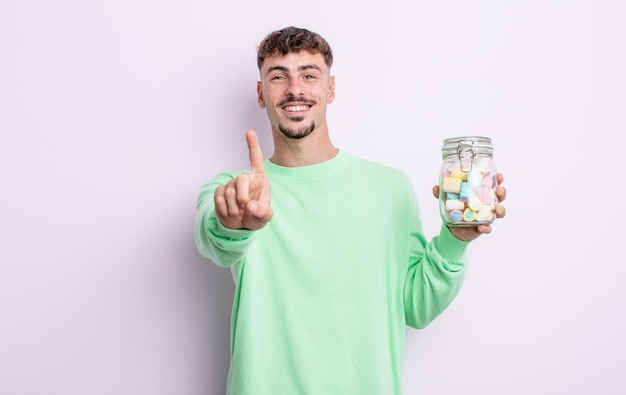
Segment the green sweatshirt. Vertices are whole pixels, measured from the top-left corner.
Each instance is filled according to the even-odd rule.
[[[358,158],[341,150],[335,158],[317,165],[293,168],[280,167],[266,160],[265,165],[270,182],[273,219],[263,228],[257,231],[226,229],[216,218],[213,203],[213,193],[216,187],[235,177],[238,173],[222,173],[203,187],[198,200],[195,238],[199,252],[219,265],[231,269],[235,287],[231,326],[231,356],[227,390],[229,395],[401,395],[403,358],[406,325],[422,329],[444,310],[458,293],[464,278],[467,242],[459,241],[443,225],[440,234],[428,243],[423,234],[417,201],[409,179],[399,170]]]

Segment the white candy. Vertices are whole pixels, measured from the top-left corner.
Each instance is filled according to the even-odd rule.
[[[472,194],[471,194],[468,201],[468,206],[471,210],[475,211],[479,211],[482,207],[482,203],[480,199],[476,195]]]
[[[465,203],[462,201],[458,199],[450,199],[445,202],[445,206],[447,211],[458,210],[463,210],[465,207]]]
[[[482,222],[486,222],[490,221],[493,215],[493,213],[490,206],[483,206],[477,214],[476,219],[477,221]]]
[[[482,181],[482,173],[475,169],[472,169],[467,175],[467,181],[468,185],[472,188],[475,188],[480,186]]]
[[[474,168],[479,171],[479,172],[484,173],[489,171],[490,163],[490,159],[488,158],[479,158],[475,163]]]

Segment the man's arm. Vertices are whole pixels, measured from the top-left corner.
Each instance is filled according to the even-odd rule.
[[[194,234],[197,248],[202,255],[211,259],[220,266],[229,266],[241,259],[255,235],[255,231],[263,227],[273,216],[270,200],[269,182],[265,173],[263,162],[263,157],[255,131],[250,131],[246,134],[252,171],[248,173],[222,173],[205,185],[201,190],[197,205],[196,221]]]
[[[490,225],[482,225],[475,227],[448,227],[442,225],[440,234],[427,244],[422,231],[416,202],[414,211],[411,216],[417,220],[412,227],[409,250],[410,254],[409,266],[405,280],[404,293],[405,314],[408,325],[417,328],[422,328],[426,326],[447,308],[457,295],[463,283],[468,260],[465,253],[469,242],[484,234],[490,233],[492,229]],[[506,189],[498,185],[496,192],[500,203],[506,199]],[[504,207],[499,205],[496,209],[496,218],[502,218],[506,215]],[[434,198],[438,198],[439,194],[438,186],[434,186],[433,191]],[[498,184],[503,182],[503,175],[498,173]]]

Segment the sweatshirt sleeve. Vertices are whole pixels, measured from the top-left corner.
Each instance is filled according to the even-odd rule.
[[[461,288],[464,278],[467,264],[466,249],[469,243],[456,239],[445,225],[441,226],[440,234],[427,243],[422,231],[421,220],[417,207],[417,202],[415,199],[413,206],[411,230],[409,237],[409,264],[404,287],[404,296],[405,314],[407,325],[419,329],[424,328],[446,309],[456,296]]]
[[[194,236],[197,249],[201,255],[212,260],[218,265],[224,267],[228,267],[239,261],[247,250],[255,236],[256,231],[244,229],[230,229],[223,226],[217,218],[213,199],[214,193],[218,186],[224,185],[231,179],[236,178],[236,173],[222,173],[209,182],[204,185],[201,189],[197,203]]]

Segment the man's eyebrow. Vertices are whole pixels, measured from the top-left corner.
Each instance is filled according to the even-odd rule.
[[[283,66],[270,66],[267,71],[268,73],[274,71],[282,71],[287,72],[288,70],[289,69]]]
[[[298,71],[302,71],[310,69],[316,69],[314,70],[322,71],[320,67],[314,64],[306,64],[308,65],[303,65],[298,67]],[[287,72],[290,70],[286,67],[284,66],[275,65],[277,66],[272,66],[268,68],[267,72],[269,73],[273,71],[278,71]]]
[[[309,69],[314,69],[320,71],[321,71],[321,68],[318,66],[314,64],[308,64],[310,65],[306,65],[300,66],[299,65],[298,70],[301,71]]]

